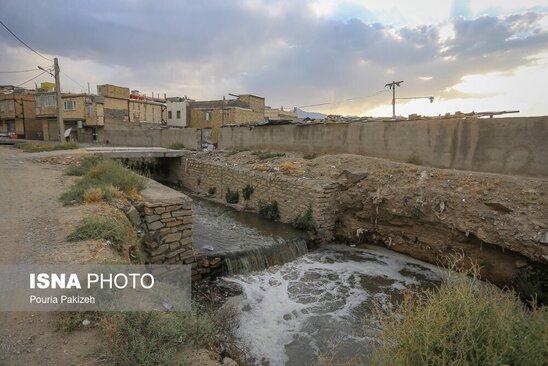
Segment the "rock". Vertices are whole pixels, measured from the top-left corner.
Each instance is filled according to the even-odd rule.
[[[364,179],[368,176],[368,172],[364,171],[357,171],[343,170],[339,177],[339,178],[343,178],[345,179],[347,183],[354,184]]]
[[[543,230],[539,232],[538,233],[535,239],[540,243],[545,245],[548,244],[548,230]]]
[[[488,201],[483,203],[485,204],[485,205],[495,210],[496,211],[504,213],[509,213],[514,211],[512,209],[497,201]]]
[[[128,218],[134,226],[139,226],[141,223],[140,213],[139,212],[134,206],[130,205],[128,211],[127,209],[126,214]]]
[[[519,259],[517,260],[516,260],[515,264],[516,268],[522,268],[527,266],[528,265],[528,261],[520,259]]]
[[[82,321],[82,325],[85,326],[89,326],[91,323],[91,321],[87,319],[86,319]]]
[[[237,362],[232,359],[228,357],[225,357],[223,360],[223,365],[236,366],[237,366]]]

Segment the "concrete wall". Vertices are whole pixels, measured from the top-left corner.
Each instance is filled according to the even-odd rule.
[[[352,153],[435,167],[512,174],[538,176],[548,176],[548,116],[540,117],[524,117],[481,119],[472,118],[466,119],[404,121],[400,122],[380,122],[339,124],[293,125],[246,127],[225,127],[220,129],[219,149],[231,150],[252,149],[287,151],[324,154],[333,153]]]
[[[155,128],[145,128],[146,124],[122,123],[116,123],[114,127],[107,124],[104,132],[105,144],[108,140],[108,145],[121,146],[139,146],[162,147],[167,147],[174,144],[182,144],[185,149],[196,150],[200,150],[200,130],[192,128],[166,128],[162,129],[157,127]]]

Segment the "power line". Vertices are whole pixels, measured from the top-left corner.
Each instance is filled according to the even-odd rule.
[[[314,104],[298,106],[296,107],[299,108],[313,107],[342,103],[347,102],[364,99],[372,97],[388,92],[387,90],[379,90],[369,95],[360,97],[355,97],[337,101]]]
[[[42,72],[34,77],[18,85],[15,86],[18,87],[19,87],[39,77],[45,73],[47,72],[45,71]]]
[[[30,50],[42,58],[52,62],[53,60],[50,59],[44,56],[35,50],[27,44],[22,40],[12,31],[1,21],[0,20],[0,24],[11,34],[20,42]]]
[[[78,85],[84,90],[86,89],[83,85],[76,81],[63,71],[60,72],[65,75],[65,76],[76,84]]]
[[[0,71],[0,74],[5,74],[16,73],[20,73],[33,72],[37,70],[38,69],[27,69],[29,70],[25,70],[9,71]]]

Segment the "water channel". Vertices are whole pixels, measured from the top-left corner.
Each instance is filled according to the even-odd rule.
[[[317,365],[319,357],[345,361],[358,365],[365,365],[379,327],[376,309],[385,307],[389,302],[400,300],[406,287],[430,287],[441,279],[435,266],[377,247],[360,249],[334,243],[312,251],[307,250],[303,234],[289,226],[262,219],[255,214],[238,212],[219,204],[194,198],[193,216],[194,246],[205,253],[226,255],[226,265],[231,274],[226,279],[240,284],[243,289],[243,298],[237,307],[240,324],[236,334],[247,346],[255,364],[260,365]]]

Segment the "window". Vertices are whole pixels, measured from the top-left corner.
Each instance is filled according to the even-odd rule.
[[[204,120],[206,121],[210,121],[211,119],[211,111],[205,111],[204,114]]]
[[[88,104],[90,105],[87,105],[87,115],[88,117],[92,117],[94,113],[93,114],[94,110],[94,109],[92,104]]]
[[[168,111],[168,119],[172,119],[172,111]]]
[[[48,107],[52,106],[56,106],[56,100],[55,95],[46,95],[45,100],[45,106]]]
[[[64,110],[76,110],[76,102],[74,101],[64,101]]]
[[[181,112],[179,109],[176,113],[177,115],[177,119],[180,119],[181,117]]]
[[[41,106],[41,96],[37,95],[35,97],[35,104],[36,108],[40,108]]]
[[[14,106],[13,101],[9,101],[8,104],[8,111],[11,112],[14,110]]]

